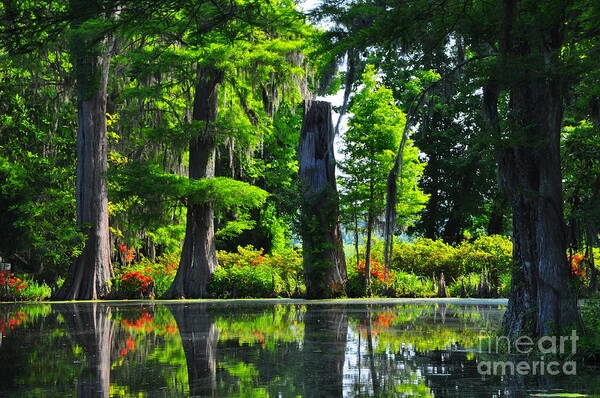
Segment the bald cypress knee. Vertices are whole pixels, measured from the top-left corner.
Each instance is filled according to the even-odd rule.
[[[207,287],[210,276],[214,271],[217,265],[214,226],[214,210],[212,202],[208,201],[203,203],[188,203],[187,210],[186,232],[178,271],[172,285],[165,294],[163,298],[200,298],[208,296]],[[192,138],[189,144],[189,179],[200,179],[213,178],[215,174],[216,141],[215,122],[217,117],[218,95],[218,87],[223,78],[223,71],[213,67],[205,66],[198,67],[192,118],[198,128],[197,134]]]
[[[339,201],[335,173],[335,161],[333,145],[334,131],[332,123],[331,104],[323,101],[308,101],[304,102],[304,116],[298,153],[300,166],[299,173],[302,193],[301,218],[301,232],[303,243],[303,258],[307,296],[311,298],[321,298],[334,297],[343,294],[347,276],[343,245],[339,221]]]

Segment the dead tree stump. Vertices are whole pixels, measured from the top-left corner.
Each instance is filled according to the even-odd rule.
[[[303,243],[303,258],[307,298],[328,298],[342,295],[347,277],[339,219],[339,201],[336,183],[334,148],[333,150],[334,132],[332,123],[331,106],[330,102],[306,100],[304,104],[304,116],[298,152],[300,166],[299,175],[301,186],[301,232]]]

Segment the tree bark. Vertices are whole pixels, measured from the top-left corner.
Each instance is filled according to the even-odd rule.
[[[372,293],[371,288],[371,253],[372,239],[373,219],[374,217],[370,208],[368,212],[367,223],[367,235],[365,255],[365,292],[367,296],[371,296]]]
[[[211,202],[198,204],[194,203],[188,204],[186,230],[179,268],[173,283],[165,294],[163,298],[199,298],[208,297],[207,286],[210,277],[217,266],[214,231],[214,208]],[[193,120],[197,122],[201,129],[198,135],[190,140],[189,151],[189,179],[213,178],[215,174],[216,140],[214,123],[217,117],[218,95],[218,86],[222,81],[224,72],[213,67],[199,66],[197,72],[197,81],[193,109]]]
[[[566,257],[566,241],[563,218],[560,158],[560,136],[563,100],[560,77],[556,71],[558,60],[557,54],[562,46],[562,17],[560,13],[549,15],[544,26],[538,26],[530,15],[523,16],[516,0],[505,0],[503,35],[501,46],[504,67],[511,77],[504,84],[510,95],[508,120],[510,139],[502,150],[499,166],[502,184],[511,199],[513,212],[513,258],[514,264],[510,298],[504,321],[504,326],[509,336],[516,338],[521,335],[543,336],[556,334],[580,327],[576,295],[571,283],[571,277]],[[495,87],[488,97],[488,119],[497,121],[497,101],[499,88]]]
[[[356,214],[354,214],[354,244],[355,248],[356,264],[357,269],[359,265],[360,264],[359,251],[359,235],[358,218]]]
[[[327,102],[306,100],[304,104],[304,116],[298,153],[300,165],[299,174],[302,188],[301,231],[303,242],[303,259],[308,298],[326,298],[338,296],[344,293],[344,285],[347,278],[344,252],[339,220],[339,202],[335,174],[335,161],[333,145],[334,135],[331,117],[331,104]]]
[[[76,192],[77,220],[78,224],[86,236],[85,248],[82,253],[73,263],[68,277],[61,288],[54,294],[54,299],[73,300],[97,299],[105,297],[110,291],[109,282],[112,276],[107,187],[106,179],[107,159],[106,100],[111,48],[113,44],[112,38],[89,38],[85,34],[75,33],[73,40],[72,51],[74,68],[77,84],[78,128],[77,137],[77,169]],[[99,17],[100,12],[94,2],[81,2],[73,1],[71,6],[83,16],[73,24],[76,31],[84,21]]]

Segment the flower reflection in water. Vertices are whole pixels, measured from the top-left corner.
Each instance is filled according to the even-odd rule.
[[[0,396],[71,396],[75,387],[79,396],[102,397],[197,396],[349,397],[378,396],[492,397],[497,391],[511,390],[524,392],[532,386],[540,387],[539,380],[522,380],[516,384],[507,379],[490,377],[483,381],[476,371],[476,361],[481,355],[471,348],[477,348],[481,331],[491,331],[500,324],[503,308],[496,306],[463,306],[448,304],[339,304],[304,302],[279,304],[238,301],[216,302],[130,302],[104,303],[13,305],[0,306],[0,330],[6,336],[0,344]],[[590,393],[600,390],[599,380],[592,375],[580,375],[569,380],[547,379],[544,385],[569,391]]]

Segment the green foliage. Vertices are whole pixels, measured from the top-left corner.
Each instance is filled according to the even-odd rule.
[[[176,251],[161,255],[155,261],[143,256],[137,262],[129,263],[123,266],[115,267],[115,276],[113,279],[113,296],[119,298],[138,298],[159,297],[167,291],[174,279],[179,263],[180,252]],[[149,285],[143,285],[148,281]]]
[[[463,272],[472,272],[485,273],[490,276],[491,280],[496,282],[501,274],[505,273],[509,270],[512,263],[512,243],[510,238],[505,236],[497,235],[489,236],[483,235],[473,240],[463,240],[460,244],[456,246],[456,255],[460,262]]]
[[[342,208],[350,208],[350,211],[359,211],[362,218],[368,213],[374,215],[380,214],[385,207],[386,175],[392,167],[395,152],[398,147],[405,120],[404,114],[395,106],[391,91],[376,82],[376,70],[370,65],[362,77],[363,89],[353,97],[350,109],[352,116],[349,121],[349,129],[343,135],[343,147],[342,151],[344,158],[340,161],[339,166],[343,174],[340,179]]]
[[[372,263],[371,276],[374,292],[378,295],[396,297],[431,297],[437,292],[437,286],[433,286],[432,278],[440,279],[442,272],[451,295],[456,297],[463,296],[471,297],[480,290],[481,275],[485,276],[486,286],[507,298],[510,285],[510,267],[512,263],[512,243],[508,237],[498,235],[492,236],[484,235],[472,240],[465,240],[454,247],[440,240],[433,240],[425,238],[417,238],[413,241],[399,241],[395,243],[390,265],[390,271],[387,275],[383,269],[383,242],[375,240],[372,249]],[[359,296],[364,295],[364,289],[361,284],[364,279],[364,260],[360,261],[357,272],[356,258],[352,257],[348,259],[348,290],[350,295]],[[365,249],[363,245],[359,251],[360,258],[364,256]],[[461,294],[463,281],[465,285],[465,294]]]
[[[565,202],[565,218],[568,222],[571,233],[571,247],[578,249],[585,245],[590,247],[596,245],[597,239],[595,235],[600,228],[600,211],[597,204],[600,197],[600,188],[598,184],[598,170],[600,170],[600,128],[587,120],[564,127],[561,138],[561,148],[564,198]]]
[[[40,301],[49,298],[51,294],[51,289],[47,284],[38,282],[26,275],[17,275],[3,270],[0,274],[0,301]]]
[[[249,209],[261,206],[265,201],[268,195],[266,191],[244,182],[224,177],[219,177],[197,180],[174,174],[163,173],[156,165],[148,164],[136,164],[123,170],[121,174],[115,177],[119,184],[116,193],[122,196],[136,195],[147,200],[166,200],[197,204],[212,202],[216,208],[222,210]]]
[[[585,335],[581,337],[581,341],[578,345],[578,356],[589,359],[592,361],[597,361],[600,356],[600,301],[596,299],[597,300],[586,300],[585,304],[581,307],[581,314],[583,323],[586,331]]]
[[[235,266],[230,268],[218,267],[213,274],[208,288],[210,293],[223,298],[277,297],[284,293],[284,284],[277,272],[271,268],[263,265],[256,264],[248,267]]]
[[[49,280],[65,274],[72,258],[80,253],[82,246],[82,236],[77,229],[75,221],[75,200],[72,190],[75,173],[75,142],[74,138],[76,110],[68,98],[62,97],[60,87],[48,85],[39,88],[40,80],[59,81],[66,68],[64,53],[54,52],[46,58],[33,55],[3,57],[0,62],[0,172],[0,255],[11,262],[14,268],[28,272],[43,272],[43,278]]]
[[[504,273],[499,276],[499,295],[502,297],[508,298],[510,294],[511,285],[511,281],[512,277],[510,273]]]
[[[391,262],[391,268],[402,270],[424,276],[439,275],[443,272],[447,282],[457,279],[461,275],[472,273],[487,273],[492,281],[496,283],[500,275],[508,271],[512,262],[512,243],[508,237],[497,235],[495,236],[482,236],[472,241],[463,241],[457,246],[452,246],[440,240],[433,240],[425,238],[418,238],[411,242],[399,242],[395,244]]]
[[[258,297],[273,297],[298,295],[303,288],[301,270],[301,255],[295,250],[291,248],[276,252],[271,255],[265,255],[263,250],[258,250],[250,246],[243,247],[239,246],[237,252],[228,253],[224,251],[217,251],[219,266],[215,271],[209,284],[209,291],[214,295],[221,298]]]
[[[372,261],[371,266],[371,288],[373,295],[383,297],[407,297],[420,298],[431,297],[435,295],[436,291],[431,279],[402,271],[390,271],[388,274],[384,273],[382,264],[376,261]],[[361,267],[350,266],[348,271],[347,294],[351,297],[359,297],[364,296],[364,263],[361,263]]]
[[[185,226],[180,224],[172,224],[159,227],[153,232],[147,232],[148,237],[157,245],[163,248],[165,253],[173,253],[179,251],[183,239],[185,234]]]

